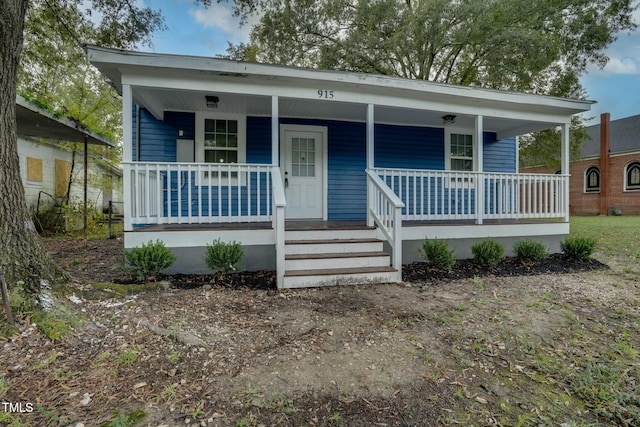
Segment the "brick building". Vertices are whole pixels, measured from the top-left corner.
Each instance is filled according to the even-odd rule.
[[[575,215],[606,215],[620,212],[624,215],[640,215],[640,115],[633,116],[617,120],[610,121],[609,113],[601,114],[600,124],[586,128],[589,138],[582,143],[580,159],[570,164],[570,214]],[[557,172],[547,167],[531,167],[522,171],[546,173]]]

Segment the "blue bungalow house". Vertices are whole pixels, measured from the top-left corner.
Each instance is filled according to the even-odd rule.
[[[246,269],[276,269],[279,289],[329,284],[401,281],[402,264],[419,259],[418,249],[425,237],[447,239],[460,258],[469,256],[471,243],[490,237],[504,241],[508,249],[513,241],[529,237],[546,243],[554,251],[569,231],[569,126],[571,115],[589,110],[592,102],[477,88],[463,87],[377,75],[296,68],[210,58],[124,51],[91,47],[87,55],[123,96],[123,142],[125,249],[160,238],[179,258],[171,272],[204,272],[204,247],[217,238],[244,244]],[[558,126],[562,131],[562,174],[518,174],[517,136]]]

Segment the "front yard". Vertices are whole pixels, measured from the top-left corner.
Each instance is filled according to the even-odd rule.
[[[12,425],[157,426],[197,425],[226,426],[297,425],[317,426],[532,425],[640,425],[639,359],[640,341],[640,218],[628,217],[572,218],[572,233],[597,237],[600,244],[596,257],[612,269],[574,273],[503,277],[486,275],[451,281],[424,278],[397,285],[376,285],[282,291],[226,288],[214,284],[179,290],[160,283],[143,293],[127,294],[130,288],[81,280],[68,289],[83,317],[83,326],[54,343],[33,327],[23,328],[20,334],[0,344],[0,401],[32,405],[33,412],[0,412],[0,420]],[[72,271],[100,280],[117,270],[122,242],[104,240],[90,242],[86,254],[77,243],[77,253],[58,251],[60,262]]]

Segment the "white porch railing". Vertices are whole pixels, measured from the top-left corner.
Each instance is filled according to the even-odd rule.
[[[125,197],[129,198],[128,203],[130,207],[129,218],[124,218],[131,224],[182,224],[271,221],[273,214],[273,172],[275,168],[271,165],[251,164],[177,163],[170,162],[155,163],[134,162],[123,164],[124,173],[129,179],[129,189],[125,188]]]
[[[389,243],[392,249],[392,265],[397,272],[398,276],[397,280],[401,282],[402,274],[402,216],[401,212],[405,205],[399,198],[376,174],[367,169],[368,207],[367,221],[370,226],[375,222]]]
[[[380,177],[381,181],[392,190],[405,205],[402,211],[402,220],[456,220],[473,219],[480,223],[484,219],[525,219],[548,218],[566,218],[569,175],[522,174],[419,170],[376,168],[370,171]]]

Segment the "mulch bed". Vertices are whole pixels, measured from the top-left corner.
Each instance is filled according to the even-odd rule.
[[[500,277],[519,276],[527,276],[541,274],[561,274],[606,269],[610,267],[594,259],[581,260],[569,258],[561,254],[553,254],[543,261],[532,263],[524,263],[514,257],[506,258],[496,266],[489,268],[480,266],[471,259],[457,260],[452,270],[448,271],[436,268],[424,262],[413,263],[403,266],[403,281],[412,282],[427,282],[438,283],[477,277],[496,276]]]
[[[427,284],[436,284],[475,277],[496,276],[502,277],[544,274],[559,274],[604,269],[608,269],[608,266],[594,259],[584,260],[575,260],[555,253],[543,261],[531,264],[524,264],[515,258],[507,258],[493,268],[485,268],[478,265],[471,259],[457,260],[452,272],[435,268],[423,261],[403,266],[403,281]],[[61,260],[61,267],[68,271],[74,279],[81,281],[91,281],[124,284],[137,284],[135,276],[125,273],[122,268],[123,258],[123,248],[122,241],[118,239],[105,239],[83,242],[72,239],[57,239],[44,242],[48,249],[57,259]],[[160,275],[149,279],[156,282],[165,281],[171,283],[175,288],[190,289],[204,286],[272,290],[276,290],[276,273],[272,271],[261,271],[249,272],[245,271],[225,275],[219,274],[202,275],[190,274]]]
[[[559,274],[608,269],[608,266],[594,259],[582,260],[571,259],[559,254],[553,254],[543,261],[525,264],[515,258],[506,258],[496,266],[491,268],[482,267],[471,259],[457,260],[455,265],[451,272],[436,268],[424,262],[411,263],[403,266],[403,281],[408,282],[436,284],[477,277],[496,276],[500,277],[519,276],[525,276],[541,274]],[[208,285],[214,287],[261,289],[265,290],[276,289],[276,271],[244,271],[225,274],[197,275],[181,274],[159,276],[153,279],[159,281],[165,281],[180,289],[190,289]],[[136,283],[133,277],[118,281],[116,283]]]

